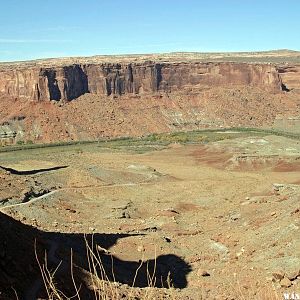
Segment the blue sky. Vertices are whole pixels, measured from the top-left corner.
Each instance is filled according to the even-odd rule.
[[[203,1],[199,0],[79,0],[0,0],[1,5],[0,16],[0,61],[26,60],[38,58],[68,56],[84,56],[104,54],[151,53],[178,51],[246,51],[253,50],[286,49],[300,50],[300,0],[218,0]]]

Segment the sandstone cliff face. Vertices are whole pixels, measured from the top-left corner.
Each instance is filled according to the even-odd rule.
[[[68,66],[48,68],[34,67],[24,69],[20,68],[12,70],[0,70],[0,95],[38,101],[51,100],[71,100],[87,93],[102,95],[151,94],[158,92],[172,92],[187,89],[195,91],[206,87],[238,85],[250,85],[260,87],[269,90],[282,90],[282,77],[290,81],[289,76],[281,77],[282,73],[274,66],[267,64],[223,63],[160,63],[146,62],[144,63],[116,64],[77,64]]]
[[[282,87],[286,90],[300,90],[300,66],[285,66],[283,67],[278,67],[278,71],[281,78],[284,86]]]
[[[6,96],[23,97],[31,99],[39,99],[38,90],[38,83],[39,85],[38,76],[38,70],[32,69],[25,69],[23,70],[8,70],[0,71],[0,94]]]

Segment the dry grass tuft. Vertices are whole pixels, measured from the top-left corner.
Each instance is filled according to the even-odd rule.
[[[168,281],[168,286],[169,290],[164,289],[163,293],[155,289],[156,281],[155,275],[156,271],[156,260],[153,272],[150,272],[147,264],[147,275],[148,287],[143,289],[135,288],[136,280],[139,272],[144,263],[143,259],[135,273],[135,275],[131,286],[124,285],[121,289],[120,284],[115,280],[113,262],[113,257],[111,255],[113,280],[112,282],[106,273],[101,257],[101,254],[98,247],[94,247],[93,239],[90,245],[85,237],[86,253],[89,269],[89,279],[91,283],[90,286],[95,300],[117,300],[122,299],[131,300],[142,299],[140,300],[166,299],[166,295],[168,299],[175,299],[170,278]],[[39,260],[35,244],[35,254],[42,277],[47,296],[49,300],[67,300],[74,299],[81,300],[80,293],[81,286],[77,286],[74,275],[73,252],[71,249],[71,276],[74,288],[76,292],[72,297],[68,297],[61,291],[57,288],[57,284],[54,278],[62,263],[61,261],[54,270],[50,272],[47,262],[47,256],[45,252],[44,263]],[[93,249],[97,249],[94,252]]]

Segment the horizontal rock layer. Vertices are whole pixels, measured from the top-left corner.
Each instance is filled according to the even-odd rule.
[[[251,85],[270,90],[277,90],[295,88],[299,88],[300,68],[277,67],[269,64],[223,63],[157,63],[150,62],[146,63],[116,64],[103,63],[99,64],[78,64],[60,67],[42,67],[18,68],[7,70],[0,70],[0,95],[21,98],[38,101],[43,100],[72,100],[86,93],[102,95],[144,94],[152,94],[158,92],[168,92],[179,91],[187,89],[195,91],[206,87],[236,85]]]

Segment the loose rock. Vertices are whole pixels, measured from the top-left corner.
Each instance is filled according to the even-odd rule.
[[[284,277],[280,282],[281,287],[283,287],[287,288],[291,286],[292,284],[292,282],[286,277]]]
[[[282,280],[284,278],[285,274],[282,270],[278,270],[272,273],[272,274],[275,280]]]

